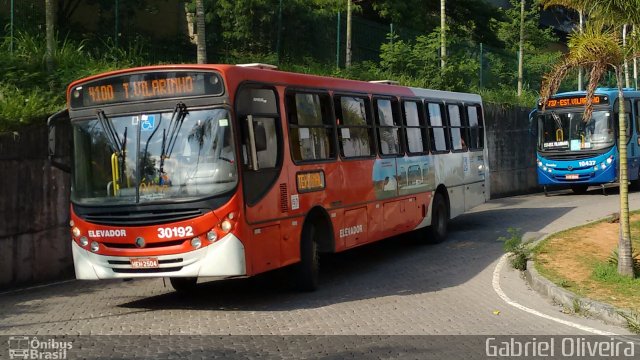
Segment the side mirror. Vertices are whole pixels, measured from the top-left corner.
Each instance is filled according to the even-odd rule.
[[[54,114],[48,118],[48,154],[51,165],[66,172],[71,172],[72,139],[71,125],[68,110],[65,109]]]
[[[537,119],[538,111],[539,110],[535,109],[529,113],[529,132],[532,137],[537,137],[538,129],[538,124]]]

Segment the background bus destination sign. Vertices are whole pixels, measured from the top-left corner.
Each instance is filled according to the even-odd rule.
[[[223,87],[220,77],[216,73],[193,72],[158,72],[117,76],[90,82],[77,86],[71,91],[71,107],[76,108],[133,101],[211,95],[222,95]]]
[[[577,107],[586,105],[586,97],[582,96],[578,96],[574,97],[570,97],[555,99],[550,99],[547,101],[546,108],[554,108],[573,107]],[[592,101],[593,105],[607,104],[607,98],[604,96],[594,95]]]

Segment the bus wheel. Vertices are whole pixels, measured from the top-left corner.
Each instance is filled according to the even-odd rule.
[[[589,185],[585,184],[580,184],[582,185],[571,185],[571,187],[572,191],[576,194],[584,194],[587,192]]]
[[[436,193],[432,205],[432,212],[431,225],[427,229],[427,243],[442,243],[446,238],[447,234],[448,212],[446,202],[440,193]]]
[[[308,223],[303,227],[302,236],[300,247],[300,253],[301,261],[295,267],[295,280],[296,288],[303,291],[313,291],[317,289],[319,276],[319,258],[318,247],[316,239],[315,225]]]
[[[172,286],[177,292],[182,293],[187,293],[195,291],[197,287],[197,277],[171,277],[170,282]]]

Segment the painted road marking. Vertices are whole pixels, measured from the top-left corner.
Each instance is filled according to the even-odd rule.
[[[613,336],[618,334],[600,330],[561,319],[545,314],[533,309],[524,306],[510,299],[502,290],[500,286],[500,273],[507,259],[508,254],[504,254],[500,259],[494,270],[493,275],[492,284],[495,292],[508,304],[521,310],[540,317],[553,321],[588,332],[599,335],[608,336]]]

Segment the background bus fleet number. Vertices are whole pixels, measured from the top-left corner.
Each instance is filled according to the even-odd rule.
[[[591,160],[589,161],[581,161],[579,162],[579,166],[592,166],[596,165],[596,161]]]
[[[157,228],[158,234],[158,238],[162,239],[167,238],[182,237],[193,236],[193,228],[190,226],[185,226],[187,227]]]

